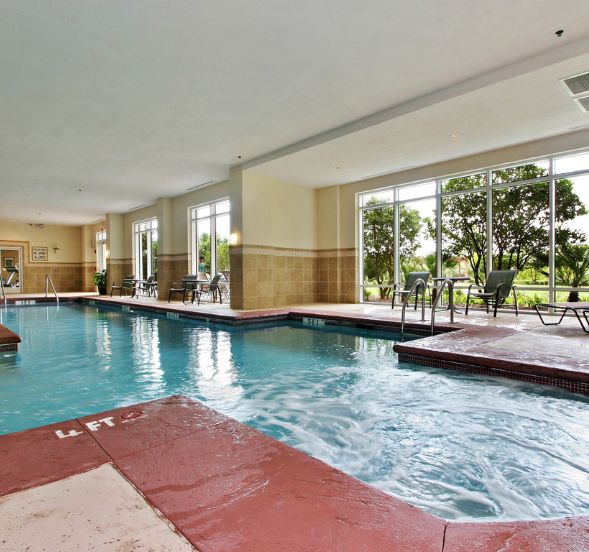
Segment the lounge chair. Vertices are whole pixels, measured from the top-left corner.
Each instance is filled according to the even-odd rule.
[[[131,274],[132,275],[126,275],[122,281],[120,285],[113,284],[110,295],[112,298],[114,290],[119,290],[120,296],[122,296],[123,292],[129,292],[132,297],[134,295],[135,287],[135,276]]]
[[[574,313],[584,332],[589,334],[589,302],[562,302],[560,303],[540,303],[535,305],[534,307],[543,325],[548,326],[552,326],[559,325],[563,320],[565,315],[570,311]],[[543,316],[538,307],[550,308],[557,312],[554,314],[560,314],[560,319],[556,322],[550,323],[545,321]]]
[[[428,287],[428,281],[430,277],[430,272],[409,272],[406,281],[402,290],[400,282],[394,284],[391,292],[392,298],[392,310],[395,306],[395,299],[398,295],[402,302],[407,303],[411,296],[415,296],[415,305],[414,310],[416,310],[420,293],[422,295],[422,299],[425,299],[425,294]],[[423,283],[414,284],[420,279]]]
[[[471,284],[468,288],[465,312],[468,316],[469,306],[471,296],[475,298],[482,299],[485,305],[488,314],[490,305],[494,307],[493,317],[496,317],[498,307],[503,305],[511,292],[513,293],[515,308],[515,314],[518,315],[518,305],[517,300],[516,287],[513,283],[517,274],[518,270],[494,270],[489,273],[483,290],[473,291],[473,287],[480,287],[476,284]]]
[[[222,273],[217,273],[209,283],[201,284],[200,291],[201,294],[207,294],[211,295],[214,303],[219,295],[219,301],[222,305],[222,293],[220,288],[219,281],[224,277]]]

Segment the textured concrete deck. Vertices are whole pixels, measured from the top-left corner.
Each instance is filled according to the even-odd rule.
[[[265,551],[411,552],[586,552],[589,548],[589,517],[518,523],[448,523],[407,504],[194,401],[179,397],[171,397],[0,437],[0,532],[3,550],[190,550],[189,542],[200,552]]]

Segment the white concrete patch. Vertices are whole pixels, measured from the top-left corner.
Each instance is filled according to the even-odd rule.
[[[150,507],[131,485],[109,464],[59,481],[0,498],[0,549],[4,552],[41,551],[63,552],[74,551],[134,551],[168,551],[173,552],[194,551],[193,547]]]

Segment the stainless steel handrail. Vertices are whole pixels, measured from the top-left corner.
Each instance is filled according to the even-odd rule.
[[[59,304],[59,298],[56,290],[52,280],[49,274],[46,274],[45,283],[45,297],[48,297],[49,284],[51,284],[51,287],[55,296],[57,304]]]
[[[435,288],[436,292],[436,296],[432,303],[431,307],[432,311],[431,320],[431,335],[434,335],[435,325],[435,316],[436,308],[442,296],[444,288],[448,285],[449,291],[450,300],[451,302],[449,306],[450,308],[450,312],[451,322],[453,322],[454,307],[452,299],[453,297],[453,286],[454,284],[451,279],[444,279],[439,287]]]
[[[401,326],[401,343],[404,339],[405,313],[407,305],[409,301],[409,297],[414,293],[419,285],[423,286],[422,301],[422,316],[421,321],[425,321],[425,303],[426,283],[422,278],[417,278],[407,293],[404,289],[402,293],[405,297],[403,301],[402,313]]]
[[[5,291],[4,286],[3,280],[1,274],[0,277],[0,287],[1,293],[4,303],[4,307],[7,308],[7,299]]]

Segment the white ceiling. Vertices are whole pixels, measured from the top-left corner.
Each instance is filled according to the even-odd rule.
[[[226,178],[230,166],[243,162],[282,179],[314,186],[343,182],[401,167],[428,163],[563,132],[589,121],[569,100],[557,79],[589,68],[589,3],[584,0],[496,0],[492,2],[414,0],[409,2],[338,0],[261,1],[129,0],[31,0],[24,2],[0,1],[0,219],[77,224],[96,220],[106,212],[123,212],[161,196],[179,195],[198,183]],[[565,28],[565,36],[557,38],[553,31]]]

